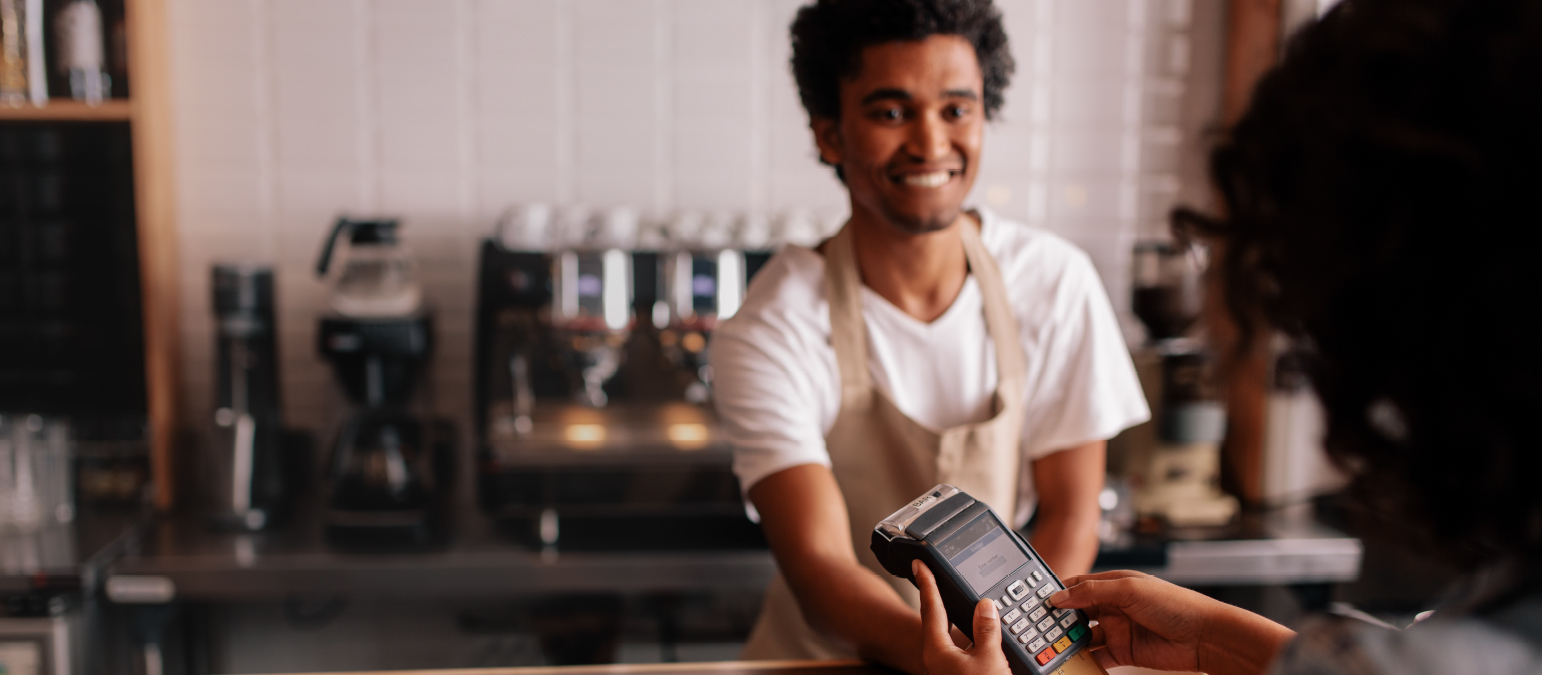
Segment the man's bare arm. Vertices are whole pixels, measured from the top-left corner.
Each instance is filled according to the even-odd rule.
[[[760,514],[762,526],[781,571],[797,599],[806,620],[817,630],[831,634],[854,646],[860,657],[919,675],[924,672],[918,647],[922,633],[920,616],[888,584],[858,562],[850,538],[847,510],[839,486],[829,468],[814,464],[791,467],[762,479],[751,487],[748,496]]]
[[[1034,482],[1038,492],[1037,523],[1031,543],[1055,572],[1062,577],[1084,574],[1090,570],[1098,550],[1097,528],[1101,515],[1098,498],[1103,487],[1106,467],[1106,441],[1098,441],[1074,447],[1041,457],[1033,462]]]

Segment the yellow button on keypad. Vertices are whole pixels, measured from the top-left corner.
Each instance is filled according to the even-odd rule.
[[[1063,637],[1052,644],[1057,653],[1064,651],[1072,645],[1072,641],[1068,637]]]

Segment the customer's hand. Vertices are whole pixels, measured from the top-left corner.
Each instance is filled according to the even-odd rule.
[[[912,569],[920,594],[920,606],[923,628],[921,661],[929,675],[1009,675],[1009,667],[1001,647],[1001,632],[998,610],[990,600],[982,600],[976,606],[973,618],[973,644],[966,648],[959,647],[950,633],[951,625],[933,575],[926,565],[918,560],[912,562]]]
[[[1055,607],[1081,609],[1099,623],[1092,628],[1093,657],[1105,668],[1128,665],[1171,671],[1203,672],[1212,675],[1254,675],[1265,671],[1280,648],[1294,637],[1294,632],[1263,617],[1136,571],[1115,571],[1065,578],[1067,588],[1048,597]]]

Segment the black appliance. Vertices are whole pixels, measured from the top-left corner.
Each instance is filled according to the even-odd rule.
[[[216,398],[210,451],[205,458],[209,468],[201,482],[210,503],[211,518],[217,526],[256,531],[271,525],[281,516],[287,500],[280,411],[272,268],[251,264],[223,264],[212,268],[213,307],[216,323]]]
[[[367,316],[329,315],[319,320],[318,349],[330,363],[353,408],[339,430],[332,447],[324,521],[329,539],[340,545],[372,547],[427,547],[445,541],[447,492],[453,473],[454,431],[450,422],[418,414],[418,380],[432,353],[432,318],[416,304],[417,289],[402,286],[411,283],[411,264],[395,237],[395,221],[352,221],[344,219],[328,240],[318,272],[326,271],[337,236],[349,234],[353,251],[365,253],[344,264],[334,291],[334,307],[402,307],[409,310],[399,314],[375,313]],[[360,281],[380,285],[379,293]],[[354,296],[338,302],[343,291]],[[410,296],[411,304],[398,301]]]

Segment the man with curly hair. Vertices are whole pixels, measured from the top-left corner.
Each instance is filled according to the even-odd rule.
[[[989,0],[819,0],[801,9],[791,28],[793,70],[819,155],[848,189],[852,215],[841,232],[814,250],[788,246],[761,271],[740,310],[713,338],[717,404],[735,453],[735,469],[780,565],[745,653],[745,658],[864,658],[920,674],[918,597],[909,583],[883,574],[867,545],[874,524],[939,482],[957,485],[1022,525],[1037,512],[1032,542],[1056,570],[1074,575],[1087,571],[1095,556],[1106,439],[1149,415],[1106,293],[1086,255],[1060,238],[963,205],[979,171],[985,122],[999,111],[1013,67],[999,13]]]

